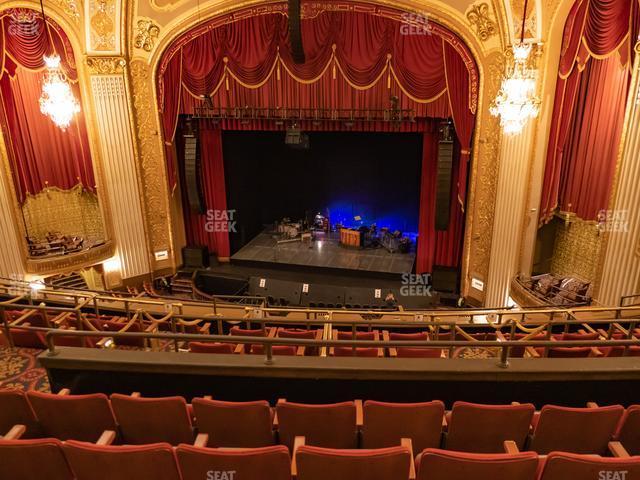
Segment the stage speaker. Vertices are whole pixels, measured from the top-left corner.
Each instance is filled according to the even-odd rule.
[[[187,246],[182,248],[183,265],[187,268],[207,268],[209,265],[209,254],[207,246]]]
[[[184,147],[184,162],[185,186],[190,209],[195,213],[204,214],[206,210],[202,185],[202,180],[200,154],[200,144],[197,130],[190,121],[186,121],[183,131]]]
[[[299,306],[301,301],[302,284],[298,282],[289,281],[270,278],[251,276],[249,282],[249,295],[254,296],[261,296],[266,297],[270,305],[279,306]]]
[[[440,138],[438,144],[438,154],[436,180],[436,205],[435,228],[438,231],[444,231],[448,229],[450,214],[452,172],[453,162],[453,148],[454,144],[452,134],[453,126],[448,123],[444,123],[440,128]]]
[[[305,63],[305,56],[302,39],[301,26],[301,0],[288,0],[288,16],[289,36],[292,58],[295,63],[300,64]]]
[[[440,266],[434,265],[432,273],[432,287],[437,292],[455,293],[458,292],[459,276],[459,272],[457,268]]]

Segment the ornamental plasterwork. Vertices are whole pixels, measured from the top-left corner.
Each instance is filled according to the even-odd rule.
[[[146,19],[139,19],[136,24],[134,43],[135,47],[143,50],[147,52],[151,52],[155,46],[155,43],[159,36],[160,30],[159,26],[155,24],[152,20]]]
[[[485,2],[472,5],[470,9],[466,12],[466,17],[469,22],[471,27],[475,30],[478,36],[482,41],[486,41],[492,36],[498,34],[498,27],[491,14],[491,8],[489,4]]]
[[[126,60],[122,57],[99,57],[87,57],[87,64],[90,74],[95,75],[112,75],[123,74],[126,66]]]
[[[87,7],[87,18],[89,19],[87,27],[88,31],[88,42],[89,50],[97,52],[117,52],[117,40],[119,17],[117,9],[116,0],[88,0]]]
[[[80,21],[80,9],[81,7],[80,0],[55,0],[55,3],[62,9],[63,13],[69,17],[78,25]]]

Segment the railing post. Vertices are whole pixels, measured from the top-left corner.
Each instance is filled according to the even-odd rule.
[[[45,336],[48,352],[47,351],[47,356],[53,356],[57,355],[58,351],[57,353],[55,346],[54,336],[51,332],[47,332]]]
[[[508,357],[509,359],[509,353],[510,347],[507,346],[503,346],[501,350],[500,363],[498,364],[500,368],[508,368],[509,366]]]
[[[267,365],[271,365],[274,363],[273,358],[272,344],[268,342],[265,346],[265,354],[266,358],[264,363]]]
[[[177,329],[176,320],[174,316],[173,317],[173,312],[171,312],[171,319],[170,317],[171,323],[171,329],[173,334],[177,334]],[[173,338],[174,352],[178,352],[179,350],[178,342],[177,338]]]

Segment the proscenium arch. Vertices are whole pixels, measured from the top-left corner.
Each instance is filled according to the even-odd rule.
[[[480,214],[474,215],[476,197],[475,193],[479,178],[484,173],[478,167],[478,159],[481,145],[486,143],[486,131],[482,130],[483,119],[488,113],[488,86],[486,76],[496,57],[502,58],[505,38],[504,32],[498,32],[501,48],[488,51],[464,21],[461,13],[443,4],[437,3],[422,6],[413,1],[396,1],[392,2],[374,1],[362,1],[364,3],[396,10],[402,13],[410,13],[426,15],[435,22],[457,35],[465,45],[475,63],[478,73],[478,105],[474,133],[471,163],[469,173],[465,230],[461,267],[461,294],[467,296],[471,276],[470,267],[470,258],[474,243],[481,235],[475,232],[474,226],[481,221]],[[200,25],[222,16],[249,9],[257,5],[265,6],[265,2],[253,1],[240,4],[233,2],[224,5],[204,6],[200,11],[193,9],[168,26],[169,30],[159,40],[158,45],[146,63],[150,66],[151,88],[156,110],[155,123],[161,145],[165,142],[160,126],[161,122],[158,103],[157,77],[162,60],[166,51],[179,37]],[[498,24],[503,26],[504,11],[495,13],[499,19]],[[488,235],[490,236],[494,218],[491,216]],[[164,176],[165,182],[167,177],[166,166],[163,161]],[[488,273],[488,256],[485,262]],[[489,203],[493,205],[495,197]],[[177,251],[174,243],[173,252]],[[279,1],[268,4],[283,3]]]
[[[114,240],[107,188],[103,173],[102,160],[98,139],[99,132],[96,126],[96,116],[91,99],[88,70],[85,60],[85,50],[83,46],[83,36],[82,31],[83,25],[80,21],[77,26],[70,22],[69,17],[57,6],[45,5],[45,14],[49,20],[54,21],[67,37],[72,49],[78,75],[78,83],[81,95],[80,100],[89,139],[89,147],[96,181],[98,189],[97,195],[107,240]],[[8,192],[12,198],[11,212],[14,225],[21,238],[25,237],[24,225],[19,219],[20,208],[17,197],[8,160],[7,142],[12,141],[0,132],[0,181],[6,180]],[[41,9],[39,2],[27,1],[13,1],[9,0],[0,7],[0,12],[18,8],[33,10],[40,13]],[[27,247],[24,241],[20,241],[20,248],[22,254],[21,262],[26,272],[27,264]],[[89,265],[74,265],[73,268],[80,267]]]

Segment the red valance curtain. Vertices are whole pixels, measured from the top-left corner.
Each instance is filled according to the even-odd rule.
[[[51,55],[54,50],[62,58],[62,67],[71,82],[76,98],[80,98],[75,62],[69,40],[61,29],[49,21],[50,41],[41,15],[28,9],[13,9],[0,13],[0,92],[2,107],[0,119],[9,150],[14,181],[19,201],[23,202],[27,195],[38,193],[48,186],[67,190],[79,184],[90,191],[96,189],[84,116],[81,112],[75,117],[67,130],[63,131],[40,112],[39,99],[41,94],[44,66],[43,55]]]
[[[159,106],[162,112],[164,135],[168,143],[172,143],[179,113],[192,114],[197,106],[202,106],[202,95],[210,95],[214,106],[221,108],[240,108],[377,109],[389,109],[391,96],[399,98],[399,108],[413,110],[417,118],[434,118],[453,117],[462,146],[464,164],[460,171],[460,202],[464,205],[466,186],[467,165],[477,104],[478,74],[471,56],[460,40],[442,27],[432,24],[428,31],[407,35],[396,11],[395,17],[354,11],[352,2],[348,2],[349,11],[331,11],[330,3],[322,4],[328,8],[301,22],[306,61],[302,66],[293,62],[288,42],[287,19],[282,13],[261,14],[252,16],[237,15],[226,20],[217,20],[187,34],[170,47],[161,62],[158,79]],[[246,122],[240,126],[235,122],[223,122],[222,128],[270,128]],[[175,185],[175,160],[170,151],[168,167],[170,180]],[[389,124],[379,124],[372,128],[381,130],[391,128]],[[324,122],[320,129],[332,129]]]
[[[630,68],[634,45],[638,34],[639,19],[637,0],[578,0],[570,12],[565,27],[548,149],[540,210],[540,224],[549,221],[556,210],[573,213],[586,220],[596,220],[599,211],[607,208],[613,181],[630,77]]]

